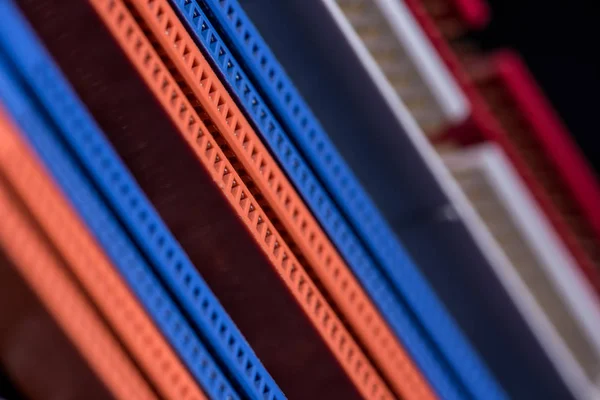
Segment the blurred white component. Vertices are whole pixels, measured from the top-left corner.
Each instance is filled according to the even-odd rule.
[[[406,134],[448,198],[450,203],[476,240],[477,244],[481,246],[477,237],[482,225],[466,198],[424,133],[425,128],[421,127],[414,116],[385,76],[384,72],[369,51],[336,1],[352,2],[354,4],[363,4],[365,0],[321,0],[336,23],[338,28],[343,34],[364,68],[370,76],[372,83],[383,97],[402,127],[404,132],[395,132],[391,130],[388,134]],[[373,8],[366,7],[365,10]]]
[[[518,237],[525,251],[533,252],[533,242],[537,245],[535,255],[530,257],[533,268],[523,268],[513,265],[513,258],[518,265],[524,265],[518,252],[507,254],[496,240],[500,232],[488,230],[479,213],[474,208],[479,204],[471,203],[447,167],[459,170],[458,160],[469,156],[443,156],[449,161],[446,165],[424,135],[426,128],[417,122],[418,115],[414,115],[407,107],[396,88],[392,86],[380,64],[373,56],[367,46],[370,40],[363,40],[338,4],[355,5],[355,26],[362,17],[371,18],[368,13],[374,9],[365,1],[377,2],[385,0],[321,0],[379,91],[403,128],[404,132],[414,145],[449,200],[448,211],[458,217],[465,226],[507,292],[566,384],[578,399],[600,399],[600,344],[600,309],[590,288],[560,241],[547,223],[536,207],[523,186],[510,186],[501,198],[493,189],[491,198],[503,199],[498,209],[507,210],[513,196],[520,196],[522,206],[535,211],[521,211],[523,215],[536,216],[528,218],[516,213],[506,214],[507,226],[515,226],[514,237]],[[507,167],[492,167],[493,171],[513,171],[504,177],[503,183],[517,176],[506,161],[502,161]],[[526,275],[526,271],[541,272],[532,280]],[[521,220],[513,225],[509,223],[518,214]],[[502,154],[494,150],[489,152],[499,159]],[[530,228],[536,230],[524,230],[525,223]],[[402,64],[395,66],[402,72]],[[493,188],[500,185],[486,184]],[[534,217],[536,225],[530,222]]]
[[[494,263],[496,273],[552,361],[578,399],[600,399],[600,389],[598,385],[600,374],[600,306],[592,288],[561,241],[510,163],[496,145],[486,144],[444,156],[444,160],[473,206],[506,256],[506,262]]]
[[[470,105],[461,90],[415,19],[404,3],[398,0],[335,0],[343,14],[354,30],[389,82],[422,128],[428,133],[434,132],[438,129],[464,121],[470,113]]]
[[[383,70],[338,4],[342,2],[360,7],[364,0],[321,0],[326,7],[375,85],[385,100],[450,201],[450,205],[470,233],[491,267],[566,384],[578,399],[600,399],[600,389],[596,383],[600,381],[600,308],[586,280],[580,276],[578,268],[539,211],[523,185],[519,186],[517,176],[498,150],[476,150],[453,156],[445,154],[446,166],[424,135],[423,130],[387,78]],[[481,188],[490,186],[486,193],[499,204],[496,212],[505,211],[504,226],[514,228],[510,235],[504,235],[492,223],[487,227],[483,220],[493,214],[485,213],[458,171],[466,168],[468,158],[473,159],[471,170],[488,172],[483,177],[500,176],[499,180],[481,180]],[[465,194],[447,167],[451,167],[464,186]],[[496,240],[505,241],[512,236],[519,239],[510,246]],[[355,12],[366,15],[370,7],[364,7]],[[496,194],[495,189],[504,188],[503,195]],[[507,206],[511,204],[521,212],[517,213]],[[521,259],[530,253],[527,263]],[[528,272],[537,273],[531,278]],[[473,160],[485,160],[479,164]],[[510,187],[506,182],[514,182]]]

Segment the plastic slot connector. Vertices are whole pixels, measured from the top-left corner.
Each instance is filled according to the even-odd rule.
[[[467,145],[487,140],[494,142],[500,145],[536,199],[537,203],[544,211],[556,230],[568,247],[578,264],[597,291],[600,293],[600,275],[598,267],[582,245],[578,241],[575,235],[563,218],[547,192],[537,180],[531,170],[526,159],[521,156],[519,151],[511,141],[507,133],[491,110],[469,73],[451,49],[426,11],[421,5],[419,0],[403,0],[411,9],[423,27],[469,99],[472,107],[472,115],[470,120],[466,123],[450,129],[434,140],[441,142],[453,142]]]
[[[231,160],[231,156],[222,150],[222,144],[215,137],[215,131],[206,127],[200,111],[195,109],[153,48],[151,43],[143,33],[122,3],[98,1],[93,3],[104,22],[172,121],[178,128],[183,138],[190,146],[206,170],[221,189],[236,214],[246,226],[256,243],[268,258],[287,288],[354,384],[359,392],[368,397],[391,396],[388,388],[326,301],[305,271],[256,198],[252,189],[248,187]],[[220,121],[211,120],[210,124],[216,124],[233,135],[237,132],[237,146],[256,157],[260,156],[260,144],[251,142],[251,133],[241,120],[236,120],[235,107],[231,102],[228,106],[226,95],[220,89],[217,81],[211,82],[199,59],[194,59],[191,49],[183,40],[184,31],[176,30],[174,15],[169,19],[167,12],[160,4],[155,4],[156,9],[145,11],[150,18],[163,17],[159,22],[164,24],[163,28],[171,33],[177,50],[188,55],[190,64],[197,63],[195,73],[203,85],[201,94],[206,107],[219,113]],[[270,181],[268,197],[283,194],[283,174],[278,180],[271,166],[268,176]],[[286,192],[285,197],[291,202],[292,192]],[[266,164],[268,159],[263,158],[262,162]]]
[[[11,137],[10,145],[2,149],[1,168],[31,213],[46,232],[67,263],[69,268],[101,312],[160,395],[166,398],[197,399],[206,399],[201,390],[152,322],[92,237],[76,214],[67,203],[46,173],[21,141]]]
[[[81,196],[86,203],[75,204],[81,210],[82,205],[88,207],[82,212],[90,212],[83,217],[89,217],[86,221],[90,226],[124,276],[143,304],[161,328],[164,335],[170,340],[171,344],[179,353],[199,382],[203,383],[208,393],[214,393],[215,398],[233,399],[237,396],[182,316],[156,279],[150,272],[146,271],[140,256],[134,253],[133,246],[125,241],[123,233],[119,232],[115,221],[106,221],[111,217],[95,197],[91,194],[89,184],[79,176],[68,176],[77,172],[73,163],[58,145],[48,131],[44,131],[43,124],[31,110],[15,108],[19,117],[18,121],[28,135],[33,144],[46,160],[46,166],[53,165],[55,177],[61,185],[75,185],[62,187],[72,200],[74,196]],[[8,102],[16,101],[14,91],[9,95]],[[6,102],[6,92],[1,95]],[[75,183],[68,180],[75,177]],[[8,82],[2,77],[2,82]],[[67,174],[66,178],[60,174]],[[28,123],[24,123],[26,117]],[[14,103],[9,105],[15,107]]]
[[[307,387],[317,388],[322,395],[328,391],[333,395],[343,393],[343,398],[354,398],[358,393],[287,289],[261,250],[253,241],[242,221],[236,215],[211,176],[195,158],[155,99],[93,9],[87,3],[67,4],[57,1],[49,2],[58,14],[49,19],[46,10],[34,11],[29,7],[27,12],[57,61],[110,140],[118,147],[120,155],[137,180],[140,188],[145,191],[177,239],[213,291],[241,329],[263,364],[276,373],[278,385],[286,383],[302,391]],[[208,308],[210,304],[200,297],[201,301],[193,311],[197,310],[218,328],[219,339],[224,340],[242,366],[257,394],[271,396],[270,387],[260,386],[262,377],[254,371],[250,361],[246,361],[215,312]],[[198,288],[191,285],[195,276],[189,271],[179,277],[183,284],[178,290],[189,289],[196,298],[200,295]],[[128,216],[144,222],[145,214],[138,215],[138,197],[125,199],[125,206],[134,207]],[[110,146],[101,146],[93,141],[91,151],[94,156],[102,150],[110,152]],[[308,369],[313,374],[311,380],[298,378],[298,369]],[[107,169],[106,154],[101,153],[97,173]],[[139,152],[140,140],[155,144]],[[59,36],[53,28],[58,20],[62,21]],[[111,183],[117,178],[111,170],[106,180]],[[107,77],[105,62],[109,58],[111,69]],[[191,235],[181,235],[181,226],[190,231]],[[156,226],[150,225],[146,228],[153,235]],[[147,170],[159,160],[159,168]],[[95,48],[94,54],[84,51],[90,47]],[[107,90],[97,92],[98,83]],[[179,274],[181,268],[177,264],[173,266]],[[86,32],[82,35],[80,26],[85,26]],[[172,258],[167,247],[165,257]],[[187,180],[182,186],[177,178]],[[112,185],[109,189],[123,189]],[[71,39],[67,46],[64,39]]]
[[[600,307],[592,287],[576,267],[575,262],[558,236],[500,149],[494,144],[485,144],[447,154],[443,157],[463,189],[506,256],[506,262],[499,264],[497,273],[547,352],[549,357],[575,396],[581,399],[596,398],[600,393],[597,384],[600,371]]]
[[[123,218],[150,224],[142,227],[142,234],[150,233],[154,243],[157,239],[155,235],[158,221],[150,219],[154,216],[149,215],[149,210],[145,209],[142,197],[137,186],[131,182],[121,185],[121,179],[129,179],[129,174],[112,170],[106,171],[108,167],[115,168],[107,159],[114,157],[115,165],[120,165],[106,143],[101,146],[98,142],[102,143],[102,137],[96,137],[88,130],[82,133],[82,137],[75,137],[81,132],[67,129],[68,141],[77,143],[75,139],[85,139],[80,142],[81,148],[76,154],[83,156],[92,153],[93,157],[82,160],[93,166],[90,171],[98,177],[99,183],[105,186],[109,198],[114,197],[121,202],[116,201],[117,205],[129,212],[121,213]],[[199,295],[199,289],[195,280],[197,275],[193,271],[187,270],[183,276],[181,269],[186,266],[178,260],[174,261],[179,261],[173,265],[178,273],[178,280],[183,280],[187,288],[198,302],[192,310],[202,310],[201,316],[205,316],[213,326],[216,325],[219,330],[219,339],[224,340],[229,348],[233,347],[232,352],[236,357],[236,361],[242,363],[243,372],[248,376],[248,383],[252,384],[257,394],[272,396],[272,388],[261,383],[262,377],[254,371],[254,367],[252,363],[244,359],[244,352],[237,348],[238,342],[227,336],[228,332],[223,323],[219,321],[217,313],[208,308],[210,304],[202,298],[198,299]],[[56,109],[56,105],[66,96],[62,92],[66,89],[62,86],[59,91],[54,91],[55,98],[51,97],[46,103],[47,107],[54,113],[60,112],[61,108]],[[173,259],[173,249],[164,243],[165,237],[160,235],[158,239],[161,250],[166,252],[169,260]],[[43,76],[42,82],[55,82],[61,80],[54,77],[46,81],[47,76]],[[114,179],[118,179],[117,186],[119,192],[115,193]],[[25,62],[25,68],[30,58],[20,60]],[[73,105],[69,104],[69,112],[73,111]],[[51,68],[45,68],[41,71],[50,70],[55,73]],[[57,121],[64,127],[66,122]],[[76,124],[81,124],[85,121],[78,120]],[[135,233],[136,226],[130,227]],[[41,93],[45,87],[40,85]],[[119,195],[128,197],[119,199]],[[129,198],[132,194],[136,198]],[[147,243],[141,242],[144,247]],[[50,94],[43,93],[46,97]],[[34,75],[35,79],[40,75]],[[90,136],[93,138],[90,144]],[[104,176],[101,172],[107,172]],[[118,193],[124,190],[126,193]],[[68,116],[63,114],[63,118]],[[159,254],[160,258],[164,256]],[[71,126],[67,124],[67,128]]]
[[[496,116],[505,129],[509,139],[520,152],[522,158],[526,159],[531,171],[550,197],[554,205],[596,266],[600,268],[600,208],[600,185],[581,153],[573,142],[530,75],[521,59],[514,52],[503,50],[488,56],[485,61],[487,68],[483,68],[482,74],[474,77],[477,85]]]
[[[79,172],[79,168],[33,107],[30,99],[25,98],[16,84],[18,77],[10,75],[5,64],[1,63],[2,99],[28,139],[42,157],[45,164],[121,274],[159,328],[207,394],[213,398],[234,399],[238,397],[231,385],[214,362],[193,330],[144,259],[85,177]],[[138,221],[143,229],[163,245],[155,249],[152,241],[141,242],[154,251],[154,259],[164,263],[168,261],[163,254],[155,251],[161,248],[165,251],[166,240],[170,238],[169,261],[175,257],[174,242],[163,230],[159,220],[139,191],[135,192],[135,182],[130,178],[125,182],[120,180],[128,175],[113,154],[114,163],[106,162],[108,155],[100,150],[103,139],[95,124],[82,107],[48,57],[25,26],[17,24],[21,18],[14,8],[3,7],[4,16],[11,12],[13,43],[28,44],[17,48],[27,51],[24,58],[32,63],[29,67],[42,84],[37,94],[49,96],[52,102],[52,112],[57,113],[59,126],[66,127],[68,132],[86,135],[85,143],[93,148],[81,153],[102,164],[105,182],[114,190],[111,194],[122,199],[123,203],[132,208],[130,213],[131,221]],[[208,289],[200,294],[199,281],[191,288],[191,277],[185,285],[181,274],[185,261],[182,251],[177,256],[178,273],[171,281],[177,287],[186,289],[176,292],[189,302],[202,301],[197,305],[194,324],[213,333],[213,337],[225,342],[230,340],[227,336],[226,321],[209,296]],[[247,371],[254,380],[259,363],[252,358],[252,352],[239,340],[234,348],[239,354],[238,362],[251,363]],[[43,71],[52,75],[52,79],[46,80],[47,76],[36,71]],[[20,71],[25,72],[28,68],[24,67]]]
[[[206,110],[205,124],[216,126],[221,142],[229,145],[269,204],[309,264],[328,292],[367,350],[399,396],[420,398],[431,397],[431,392],[392,333],[327,237],[261,142],[185,30],[166,1],[130,1],[154,35],[154,47],[160,54],[163,50],[170,57],[164,62],[173,63],[194,95],[187,95],[193,103],[196,98],[203,108],[199,110],[200,115]],[[179,87],[186,88],[181,82]]]
[[[388,283],[345,220],[335,204],[312,172],[246,74],[212,25],[203,10],[193,2],[185,0],[178,0],[173,2],[189,29],[193,32],[198,44],[223,78],[229,89],[243,107],[269,147],[275,154],[288,175],[337,248],[396,334],[405,343],[410,343],[407,349],[430,382],[434,382],[435,389],[447,395],[451,389],[437,361],[435,351],[429,349],[423,335],[411,319],[412,317],[403,302],[395,297],[392,286]],[[301,127],[299,122],[295,128]]]
[[[470,106],[467,100],[443,62],[439,57],[411,13],[402,2],[393,0],[337,0],[336,2],[393,87],[423,130],[427,133],[436,132],[448,126],[463,122],[470,114]]]
[[[2,248],[37,295],[44,303],[47,309],[89,364],[117,399],[157,399],[155,395],[135,366],[123,351],[117,341],[81,291],[69,276],[41,234],[19,207],[16,199],[10,196],[3,182],[0,186],[0,217],[3,222],[0,226],[0,241]],[[4,116],[2,122],[0,144],[3,163],[14,163],[19,161],[13,154],[14,131],[6,123]],[[26,175],[19,179],[28,179]]]
[[[309,160],[317,173],[364,241],[375,256],[400,298],[406,302],[431,341],[449,362],[457,372],[477,381],[485,369],[476,358],[439,301],[416,267],[410,262],[391,229],[348,167],[310,111],[269,49],[236,1],[201,1],[201,6],[210,10],[209,15],[224,35],[235,52],[243,61],[252,78],[258,85],[295,141]],[[438,373],[434,385],[446,386],[442,389],[456,392],[456,388],[449,390],[448,377],[441,377]],[[412,355],[418,364],[424,361],[423,349],[415,346]],[[285,154],[271,146],[281,164],[285,163]],[[426,376],[440,372],[426,366],[422,366]],[[388,180],[380,176],[375,180],[372,175],[370,183],[374,187],[376,182]],[[417,185],[424,186],[424,181],[431,181],[428,176]],[[429,204],[437,201],[431,198],[425,203]],[[485,384],[496,385],[484,378]],[[388,169],[384,174],[393,175]],[[419,202],[420,207],[427,206]],[[388,195],[387,201],[391,205]]]

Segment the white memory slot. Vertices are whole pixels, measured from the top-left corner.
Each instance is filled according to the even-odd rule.
[[[423,130],[419,125],[398,94],[386,78],[384,73],[372,56],[364,43],[358,35],[336,1],[341,0],[321,0],[351,47],[375,86],[402,127],[403,132],[392,132],[388,134],[405,134],[411,142],[435,179],[444,194],[449,200],[449,205],[443,209],[444,219],[461,221],[467,229],[475,244],[484,254],[488,264],[501,263],[505,260],[505,256],[488,231],[437,152],[425,135]]]
[[[557,369],[576,397],[582,399],[600,399],[599,379],[600,375],[600,306],[592,288],[580,271],[577,265],[543,213],[538,208],[533,198],[500,149],[491,143],[445,155],[445,161],[494,239],[501,247],[507,262],[495,264],[496,273]]]
[[[335,0],[321,0],[343,34],[372,80],[372,84],[376,87],[403,128],[403,131],[396,134],[405,134],[414,146],[434,177],[436,182],[450,201],[449,207],[444,210],[444,214],[448,220],[460,220],[468,230],[475,243],[485,256],[488,264],[502,263],[506,259],[502,251],[495,242],[457,183],[445,164],[397,93],[390,84],[385,75],[366,47],[364,43],[355,31]]]
[[[479,222],[474,212],[457,184],[419,125],[401,98],[388,81],[384,73],[339,6],[336,0],[321,0],[354,52],[363,67],[367,72],[372,82],[386,102],[404,131],[396,134],[406,134],[409,139],[416,149],[446,196],[450,199],[456,218],[462,219],[470,230],[472,235],[477,236]]]
[[[461,90],[406,5],[400,0],[335,0],[340,9],[386,77],[389,82],[422,128],[428,133],[433,133],[447,126],[460,123],[466,119],[470,112],[470,105]]]
[[[459,221],[466,229],[496,277],[499,285],[503,287],[522,317],[523,321],[537,340],[541,351],[552,360],[552,367],[562,376],[562,383],[579,399],[600,398],[600,393],[595,384],[597,375],[594,370],[593,377],[587,375],[574,355],[535,299],[527,286],[518,274],[515,268],[465,194],[413,116],[387,78],[367,47],[335,0],[320,0],[329,13],[337,28],[341,32],[370,79],[370,82],[361,82],[361,85],[373,85],[385,101],[390,110],[402,127],[402,131],[395,132],[391,131],[387,134],[406,135],[424,162],[449,201],[448,205],[444,207],[443,218],[449,221]],[[594,345],[589,353],[595,357],[597,346]],[[579,327],[581,322],[576,319],[577,323],[571,326]]]

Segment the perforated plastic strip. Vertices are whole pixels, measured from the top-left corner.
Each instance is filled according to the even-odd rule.
[[[21,275],[41,300],[47,309],[87,362],[117,399],[156,399],[155,395],[95,311],[83,294],[66,272],[48,244],[20,208],[15,197],[10,196],[4,183],[0,183],[0,245],[11,259]],[[0,118],[0,154],[3,164],[17,163],[18,159],[14,155],[14,133],[3,115]],[[27,171],[22,171],[21,180],[28,180]]]
[[[219,144],[226,142],[232,150],[279,219],[340,309],[398,395],[419,398],[431,397],[432,393],[390,330],[329,240],[261,142],[214,73],[179,21],[166,0],[132,0],[133,6],[154,36],[154,48],[159,54],[166,53],[170,58],[166,63],[180,72],[182,80],[178,85],[185,91],[187,82],[189,90],[188,97],[192,103],[202,105],[198,112],[208,126],[214,126],[221,136]],[[195,151],[203,151],[199,144],[192,142]]]
[[[174,6],[182,13],[183,20],[194,34],[206,56],[218,67],[217,72],[221,72],[229,89],[249,115],[254,125],[258,127],[270,149],[279,155],[278,160],[334,244],[395,333],[406,346],[413,359],[438,392],[447,397],[456,390],[437,360],[435,350],[429,348],[422,332],[415,324],[410,313],[402,302],[397,299],[393,289],[361,244],[337,208],[289,139],[272,113],[210,23],[201,8],[191,2],[184,0],[178,0]]]
[[[191,145],[196,155],[220,188],[240,219],[246,226],[256,242],[268,258],[282,280],[323,340],[360,393],[369,398],[392,397],[387,385],[381,378],[315,285],[268,217],[231,162],[230,157],[221,148],[219,142],[214,139],[214,126],[210,131],[205,125],[200,112],[196,111],[158,56],[152,46],[121,1],[96,0],[91,2],[103,21],[119,43],[146,83],[182,134],[183,138]],[[217,86],[204,82],[209,97],[207,101],[214,102],[224,116],[223,124],[229,124],[240,136],[239,146],[249,147],[250,137],[241,134],[242,121],[234,121],[232,110],[225,105],[225,100]],[[195,63],[182,40],[181,35],[166,19],[166,11],[157,4],[156,15],[164,17],[164,29],[172,33],[177,48],[190,56],[188,62]],[[205,77],[198,63],[197,68],[198,78],[203,81]],[[281,181],[271,190],[282,192]]]
[[[46,167],[50,166],[58,182],[71,200],[76,199],[75,203],[99,240],[104,246],[112,260],[157,324],[192,372],[208,393],[215,398],[232,399],[237,397],[231,387],[204,348],[167,294],[145,264],[141,256],[135,252],[134,248],[121,231],[116,222],[96,197],[89,185],[78,173],[74,164],[47,130],[31,108],[15,103],[23,100],[16,97],[14,92],[7,96],[3,89],[1,96],[13,113],[37,151],[43,155]],[[6,83],[6,75],[1,74],[0,81]]]
[[[511,287],[506,282],[512,283],[515,279],[504,279],[507,275],[502,273],[513,269],[496,242],[489,233],[463,196],[455,196],[460,194],[460,190],[457,186],[449,193],[453,193],[452,199],[456,208],[461,210],[461,221],[476,237],[478,251],[485,255],[486,261],[483,269],[478,271],[488,273],[492,281],[482,286],[488,288],[478,295],[486,297],[491,292],[491,288],[501,283],[506,287]],[[365,48],[332,0],[323,0],[329,7],[329,11],[344,34],[346,38],[352,45],[356,54],[361,60],[364,66],[371,74],[373,81],[380,89],[382,95],[386,97],[391,108],[399,111],[403,106],[382,75],[382,71],[377,69],[373,59],[369,55]],[[502,366],[517,362],[517,360],[499,363],[497,358],[489,353],[485,346],[482,351],[486,352],[492,367],[502,381],[511,390],[518,386],[521,390],[526,388],[528,384],[514,384],[520,379],[508,376]],[[522,337],[530,335],[535,343],[533,347],[526,346],[531,349],[539,347],[537,341],[531,334],[529,328],[523,324],[523,328],[526,332]],[[453,178],[446,173],[440,175],[445,185],[450,185]],[[434,162],[439,160],[431,148],[428,156],[432,162],[431,167],[436,166]],[[506,307],[514,307],[515,314],[520,314],[509,296],[506,300]],[[422,133],[417,130],[405,129],[407,135],[413,136],[417,133],[423,140]],[[497,339],[489,344],[497,349],[500,344]],[[411,119],[406,117],[405,127],[410,127]],[[540,347],[540,355],[542,359],[546,359],[544,352]],[[524,371],[529,369],[522,364],[518,364]],[[431,168],[432,171],[443,170],[443,166],[439,168]],[[524,295],[518,292],[516,298],[521,299]],[[533,382],[533,377],[529,374],[530,382]],[[517,307],[524,302],[516,302]],[[508,348],[514,348],[515,344],[511,344]],[[540,387],[540,385],[532,384],[532,387]],[[520,323],[512,323],[513,327]],[[356,0],[350,0],[354,4]],[[464,254],[476,254],[468,252]],[[526,291],[526,287],[520,286]],[[357,14],[362,14],[357,10]]]
[[[135,298],[73,210],[69,206],[43,169],[26,148],[24,143],[11,132],[6,140],[10,145],[2,148],[0,163],[5,174],[34,217],[51,238],[54,244],[68,263],[69,267],[102,313],[158,390],[159,394],[166,398],[195,399],[206,399],[204,395]]]
[[[492,141],[500,145],[515,167],[531,192],[535,197],[538,204],[543,210],[577,261],[579,266],[600,294],[600,275],[598,266],[578,241],[574,233],[564,221],[552,199],[537,180],[526,160],[519,154],[519,150],[509,138],[509,132],[505,131],[491,111],[487,103],[473,81],[473,77],[469,75],[455,53],[454,53],[419,0],[402,0],[408,5],[423,27],[432,42],[454,75],[470,101],[473,112],[471,118],[467,123],[448,130],[445,134],[436,140],[454,140],[460,143],[467,144],[484,140]]]
[[[529,187],[546,203],[540,203],[571,250],[582,266],[588,269],[587,276],[600,291],[600,246],[594,231],[569,187],[561,177],[560,171],[571,168],[569,163],[555,164],[550,160],[522,113],[522,109],[514,103],[512,94],[506,91],[503,77],[499,75],[493,58],[491,64],[484,60],[484,74],[474,73],[473,80],[501,125],[504,142],[496,141],[502,145],[505,152],[513,157],[515,165],[519,166],[519,172],[530,179]],[[591,191],[588,196],[594,197]],[[491,139],[485,136],[481,139]]]
[[[206,393],[213,398],[226,399],[239,398],[233,388],[209,355],[191,327],[145,261],[91,185],[80,172],[78,167],[37,114],[32,106],[15,85],[17,77],[8,75],[5,64],[0,63],[1,96],[32,144],[43,157],[45,163],[104,249],[152,318],[193,375],[202,385]],[[256,385],[256,390],[263,390],[267,386],[261,385],[261,376],[257,371],[259,363],[247,344],[230,333],[231,329],[215,304],[208,295],[207,290],[201,293],[197,274],[190,263],[187,270],[183,271],[183,252],[179,253],[176,260],[173,247],[165,248],[167,239],[174,240],[163,231],[159,231],[159,217],[150,218],[152,210],[139,190],[134,190],[134,180],[120,181],[125,172],[113,154],[117,171],[109,169],[103,179],[113,188],[112,195],[118,197],[122,196],[122,202],[129,207],[131,221],[146,222],[145,232],[161,243],[162,253],[154,254],[155,259],[176,261],[172,268],[176,273],[171,279],[180,296],[187,300],[189,309],[195,313],[195,324],[208,331],[220,341],[231,344],[226,349],[237,352],[237,363],[243,363],[244,372]],[[54,72],[52,80],[46,81],[54,85],[61,85],[63,89],[49,94],[59,96],[54,104],[64,110],[66,100],[68,113],[72,118],[58,121],[86,136],[86,142],[93,148],[88,148],[87,156],[92,156],[106,168],[106,157],[96,145],[102,138],[86,134],[91,133],[100,134],[91,120],[72,96],[62,78],[52,64],[37,64],[41,71]],[[16,43],[29,44],[29,51],[39,46],[30,35],[27,41],[23,40]],[[29,59],[39,63],[40,54],[47,61],[43,53],[32,52]],[[20,33],[16,25],[12,33]],[[147,248],[154,242],[145,242]],[[193,271],[195,280],[191,280]]]
[[[455,371],[481,393],[497,393],[502,392],[479,358],[461,334],[458,328],[419,271],[410,261],[389,227],[336,149],[258,33],[236,1],[216,0],[204,0],[199,3],[206,9],[210,9],[209,15],[226,37],[255,82],[277,115],[309,161],[363,241],[374,255],[393,286],[408,305],[425,331],[420,336],[427,335],[440,351]],[[422,365],[427,362],[423,356],[422,337],[403,337],[414,358],[428,377],[433,371]],[[219,49],[221,66],[232,59],[215,35],[207,31],[198,36],[201,43],[204,36],[209,34],[213,49]],[[294,157],[292,148],[287,145],[283,148],[271,145],[271,149],[280,163],[286,166],[286,161]],[[200,13],[192,1],[179,0],[175,2],[189,20]],[[324,209],[321,214],[315,212],[325,224],[332,214],[329,209]],[[192,19],[192,24],[199,28],[202,17]],[[288,175],[293,176],[293,168],[285,167]],[[263,138],[271,144],[269,134]],[[438,382],[443,383],[443,376]],[[234,87],[241,84],[236,82]]]

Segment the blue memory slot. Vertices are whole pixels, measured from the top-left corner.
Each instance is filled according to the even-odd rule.
[[[9,73],[2,57],[0,57],[0,96],[3,104],[41,158],[73,205],[78,209],[79,213],[143,305],[153,320],[208,395],[223,399],[239,397],[169,296],[125,234],[84,177],[76,172],[78,167],[58,141],[48,123],[44,121],[28,98],[16,84],[16,78]]]
[[[159,282],[163,282],[212,351],[242,390],[244,397],[256,399],[285,399],[284,395],[262,365],[244,338],[160,218],[103,134],[15,7],[9,1],[1,1],[0,12],[5,18],[0,28],[1,45],[26,85],[34,92],[43,109],[49,114],[59,133],[75,154],[146,257],[161,280],[157,279],[134,245],[121,229],[119,224],[82,173],[75,166],[75,162],[36,116],[31,105],[5,75],[2,88],[12,112],[63,188],[129,283],[150,313],[160,309],[153,318],[167,337],[176,339],[172,344],[209,393],[213,393],[216,398],[238,398],[214,363],[200,363],[200,354],[207,355],[189,327]],[[149,291],[145,288],[150,282],[153,288]],[[156,304],[157,292],[162,299]]]
[[[196,37],[202,50],[217,69],[225,84],[248,115],[271,149],[275,149],[277,154],[287,155],[278,158],[293,183],[348,264],[399,339],[407,346],[408,351],[441,396],[447,399],[461,398],[460,389],[452,380],[456,378],[452,372],[447,370],[447,364],[424,337],[426,336],[418,322],[415,324],[414,317],[403,301],[395,294],[394,289],[376,265],[352,230],[343,216],[290,140],[281,126],[211,24],[201,8],[186,0],[174,0],[175,7],[182,17],[183,21]]]
[[[465,339],[459,329],[420,272],[408,257],[389,226],[359,183],[293,85],[237,2],[233,1],[211,0],[200,1],[201,8],[191,0],[171,0],[196,38],[203,51],[218,69],[228,87],[254,124],[296,187],[383,314],[439,394],[445,398],[461,398],[461,381],[473,396],[484,398],[505,398],[504,394],[476,353]],[[299,145],[327,189],[322,187],[282,127],[277,123],[280,119],[295,142]],[[349,221],[378,262],[384,274],[379,271],[346,221]],[[422,336],[417,333],[419,324],[443,356],[434,353]],[[277,114],[273,113],[254,87],[246,72],[251,76]],[[227,40],[227,45],[212,26],[210,18]],[[333,194],[337,205],[327,196],[328,192]],[[458,382],[451,382],[455,372],[459,377]],[[411,311],[416,317],[409,327]]]

